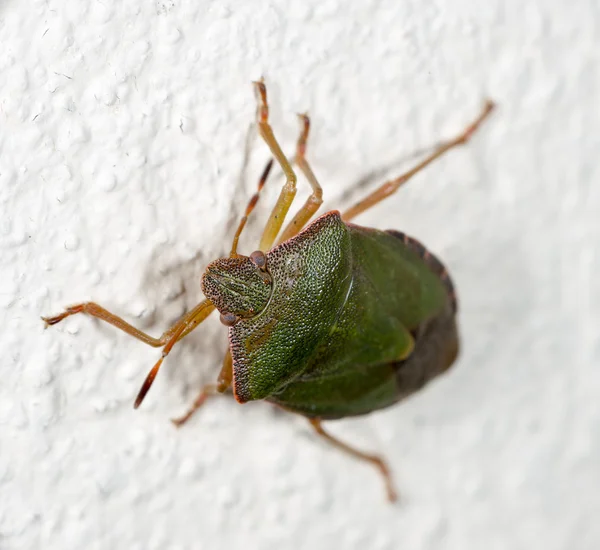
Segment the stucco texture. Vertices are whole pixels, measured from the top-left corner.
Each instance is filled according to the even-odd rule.
[[[289,1],[3,0],[0,6],[0,542],[1,550],[353,549],[384,550],[597,550],[600,546],[600,286],[600,163],[600,11],[597,0],[489,0]],[[60,313],[65,305],[92,299],[156,336],[202,298],[198,280],[207,263],[227,252],[235,227],[269,153],[260,139],[248,139],[251,158],[244,171],[244,150],[255,107],[250,81],[263,75],[269,87],[273,126],[285,150],[292,153],[298,128],[295,112],[309,111],[313,124],[307,154],[324,188],[326,209],[342,208],[411,164],[410,153],[453,135],[477,114],[484,96],[497,100],[498,110],[469,144],[430,167],[394,197],[356,219],[357,223],[414,234],[448,265],[458,288],[463,349],[455,368],[401,405],[363,418],[328,423],[333,434],[388,457],[401,497],[394,507],[385,501],[382,483],[373,469],[337,452],[315,437],[305,421],[262,403],[240,405],[226,397],[214,399],[179,431],[168,420],[186,410],[202,384],[215,379],[226,345],[226,332],[216,315],[174,348],[140,410],[131,408],[138,388],[161,352],[80,314],[44,331],[39,315]],[[283,181],[280,173],[270,180],[239,246],[250,253]],[[308,194],[307,182],[299,179],[298,205]]]

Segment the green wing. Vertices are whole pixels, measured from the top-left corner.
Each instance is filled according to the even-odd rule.
[[[352,234],[352,280],[345,303],[330,331],[329,336],[321,345],[304,372],[267,399],[284,407],[308,416],[332,418],[364,414],[391,405],[423,385],[425,381],[447,367],[446,348],[452,348],[456,330],[453,315],[448,305],[448,296],[441,282],[414,252],[407,249],[398,238],[382,232],[350,226]],[[431,343],[432,335],[440,340],[440,349],[432,355]],[[416,347],[411,332],[418,336]]]
[[[392,405],[423,387],[428,381],[446,371],[454,362],[458,353],[459,344],[457,327],[453,309],[449,303],[439,315],[423,323],[416,332],[415,345],[411,354],[405,360],[370,365],[358,364],[349,365],[332,372],[323,372],[312,378],[307,376],[298,378],[276,394],[269,397],[268,400],[305,416],[326,419],[333,419],[364,414]]]

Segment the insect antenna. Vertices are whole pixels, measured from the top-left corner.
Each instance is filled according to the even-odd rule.
[[[230,254],[230,258],[238,257],[237,249],[239,238],[247,222],[249,215],[254,209],[259,199],[260,193],[265,184],[273,165],[273,159],[270,159],[264,169],[259,180],[257,190],[248,202],[246,209],[245,214],[240,221],[234,237]]]
[[[194,329],[208,317],[215,308],[210,301],[206,300],[199,304],[178,323],[172,329],[173,331],[170,336],[164,347],[160,358],[149,372],[135,400],[134,407],[136,409],[140,406],[152,385],[161,366],[164,360],[176,343]],[[168,335],[170,331],[165,334]]]

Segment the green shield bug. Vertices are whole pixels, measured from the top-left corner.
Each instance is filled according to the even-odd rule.
[[[317,433],[338,448],[377,467],[385,480],[388,498],[393,501],[397,497],[386,462],[377,455],[368,454],[343,443],[324,430],[321,421],[365,414],[390,406],[424,386],[429,380],[448,369],[458,356],[459,342],[456,320],[457,303],[453,285],[444,265],[416,240],[395,230],[381,231],[349,223],[353,218],[396,192],[410,178],[452,148],[465,144],[495,106],[488,100],[477,118],[458,137],[440,144],[410,171],[384,184],[345,212],[330,211],[308,224],[322,202],[322,190],[305,157],[309,118],[300,114],[301,130],[293,162],[285,157],[269,125],[266,88],[262,80],[254,83],[257,100],[256,122],[260,135],[285,174],[285,183],[263,231],[258,250],[247,256],[237,253],[238,240],[266,182],[273,160],[268,163],[235,234],[230,254],[209,264],[200,282],[205,299],[158,338],[151,337],[93,302],[73,305],[57,316],[42,318],[49,327],[76,313],[85,313],[111,324],[151,346],[164,348],[161,357],[148,374],[135,401],[135,409],[141,404],[166,356],[175,345],[217,309],[222,323],[228,327],[230,343],[217,383],[204,386],[189,411],[173,423],[181,426],[210,395],[231,390],[239,403],[263,399],[307,418]],[[311,185],[312,194],[282,232],[283,223],[296,193],[295,164]]]

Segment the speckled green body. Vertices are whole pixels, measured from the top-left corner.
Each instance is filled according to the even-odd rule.
[[[233,389],[238,402],[264,399],[309,417],[329,419],[363,414],[389,406],[423,386],[428,380],[447,369],[456,358],[458,347],[454,297],[441,273],[446,274],[442,265],[437,271],[426,260],[433,257],[427,252],[419,254],[403,234],[369,229],[345,223],[336,211],[321,216],[295,237],[268,251],[266,269],[271,279],[267,300],[256,292],[252,315],[246,316],[229,328],[230,347],[233,360]],[[228,311],[227,301],[209,280],[214,269],[210,265],[203,281],[204,292],[222,312]],[[237,285],[236,296],[245,294],[244,288]]]

